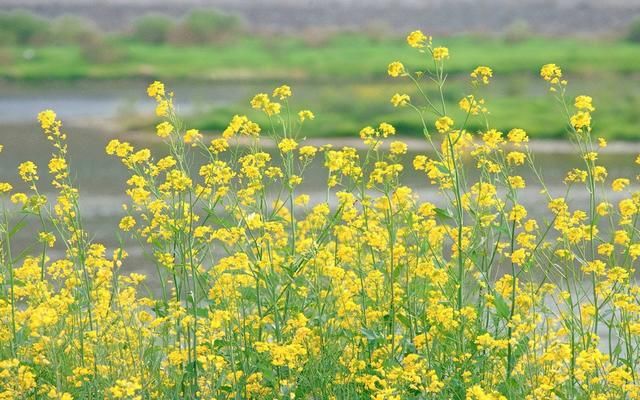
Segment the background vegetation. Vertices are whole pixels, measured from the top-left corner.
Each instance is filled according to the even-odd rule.
[[[141,17],[126,31],[105,33],[90,22],[78,17],[64,17],[48,21],[24,12],[0,12],[0,79],[36,84],[45,81],[136,79],[176,81],[193,80],[249,82],[267,87],[287,81],[314,87],[306,101],[322,114],[325,121],[332,121],[331,129],[320,126],[310,129],[309,136],[331,136],[354,135],[367,120],[384,119],[391,113],[390,105],[372,104],[371,97],[392,94],[387,87],[388,79],[378,67],[392,61],[390,55],[404,40],[381,29],[356,33],[330,30],[315,30],[289,35],[264,32],[259,36],[249,32],[240,18],[211,10],[196,10],[177,20],[161,14],[151,14]],[[467,74],[478,65],[491,65],[496,75],[496,87],[489,92],[500,121],[509,121],[501,130],[523,125],[529,126],[533,137],[558,138],[567,134],[563,125],[547,118],[549,107],[534,84],[539,67],[550,60],[562,65],[567,75],[580,77],[599,101],[596,105],[600,123],[598,134],[605,137],[632,140],[637,138],[638,110],[640,103],[640,87],[636,76],[640,58],[640,20],[631,25],[624,37],[603,39],[555,38],[536,37],[523,25],[513,25],[504,35],[491,37],[463,36],[442,38],[443,45],[456,49],[447,63],[452,93],[447,100],[453,104],[463,92]],[[189,121],[202,130],[219,130],[226,126],[229,109],[237,109],[237,103],[224,108],[219,107],[190,117]],[[409,135],[419,134],[419,128],[403,114],[394,114],[391,120]],[[406,50],[399,54],[410,68],[418,65],[419,55]],[[130,128],[147,127],[146,121],[137,120]],[[327,89],[327,82],[340,82]],[[613,102],[614,92],[619,101]]]

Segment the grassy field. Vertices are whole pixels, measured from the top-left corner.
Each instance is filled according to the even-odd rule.
[[[363,80],[383,77],[385,72],[380,66],[401,55],[407,66],[420,65],[421,55],[406,48],[401,39],[385,39],[375,40],[364,36],[341,34],[321,44],[312,44],[296,38],[280,38],[266,39],[240,38],[224,46],[198,46],[182,47],[144,44],[123,39],[113,39],[95,48],[85,49],[75,46],[47,46],[28,49],[24,47],[3,47],[4,63],[0,69],[0,77],[12,79],[52,79],[140,77],[210,79],[296,79],[313,80],[330,79]],[[574,73],[635,72],[640,61],[640,46],[620,41],[596,43],[574,39],[551,39],[537,38],[513,43],[500,39],[458,37],[438,39],[439,43],[450,47],[452,56],[447,64],[451,74],[464,73],[480,64],[489,65],[499,74],[527,72],[534,74],[543,63],[552,62],[563,66],[566,71]]]
[[[396,125],[403,134],[416,135],[421,132],[409,110],[394,110],[390,104],[371,100],[405,91],[411,95],[411,87],[401,85],[387,76],[384,66],[396,59],[403,59],[406,66],[412,70],[424,64],[424,56],[408,48],[402,39],[373,39],[363,35],[341,34],[320,43],[298,38],[238,38],[232,43],[216,46],[187,46],[151,45],[121,38],[112,38],[95,48],[82,48],[77,46],[9,47],[0,50],[4,57],[4,65],[0,65],[0,78],[20,81],[139,78],[147,80],[160,79],[170,82],[187,79],[198,80],[251,82],[266,92],[282,82],[290,83],[296,91],[296,103],[322,116],[323,124],[310,124],[305,128],[308,136],[352,136],[370,121],[387,121]],[[640,45],[621,41],[588,42],[575,39],[533,38],[516,42],[496,38],[450,37],[435,40],[450,48],[451,56],[447,63],[451,91],[447,100],[450,109],[457,109],[456,104],[461,97],[469,93],[468,72],[478,65],[487,65],[494,69],[493,84],[483,92],[495,121],[502,121],[498,128],[526,127],[533,137],[558,138],[566,136],[566,127],[556,119],[558,110],[549,102],[538,76],[539,66],[551,62],[558,64],[574,84],[571,90],[591,93],[595,100],[594,131],[597,136],[629,140],[637,139],[640,102],[640,85],[635,78],[640,62]],[[233,110],[250,112],[246,103],[191,116],[189,120],[194,126],[206,131],[218,131],[225,127]],[[471,128],[480,129],[479,120]],[[133,127],[142,125],[138,120]]]
[[[419,96],[411,85],[392,81],[383,83],[305,84],[294,88],[295,98],[292,107],[295,111],[301,108],[309,107],[317,114],[318,120],[305,125],[304,131],[309,137],[332,136],[355,136],[365,125],[388,122],[394,125],[402,135],[421,136],[422,131],[413,111],[408,108],[395,109],[389,102],[382,102],[377,99],[390,98],[395,92],[408,93],[415,99]],[[549,99],[549,95],[539,77],[504,76],[496,78],[494,82],[481,92],[490,111],[489,118],[493,126],[504,131],[517,127],[525,128],[534,138],[567,138],[567,125],[559,118],[561,111],[560,106]],[[580,75],[569,77],[573,84],[568,95],[593,94],[596,109],[594,113],[593,136],[624,140],[634,140],[638,138],[638,127],[640,123],[640,84],[617,74],[602,74],[596,79]],[[267,118],[261,118],[248,106],[248,98],[246,103],[216,109],[186,118],[190,124],[206,132],[220,132],[227,126],[230,116],[239,113],[246,113],[267,127]],[[450,90],[445,97],[449,114],[456,120],[461,120],[465,117],[456,103],[472,89],[465,77],[450,78],[449,85]],[[484,128],[484,119],[474,117],[469,124],[469,129],[474,132]],[[269,83],[258,84],[259,91],[269,92],[273,86]],[[433,119],[428,122],[433,125]]]

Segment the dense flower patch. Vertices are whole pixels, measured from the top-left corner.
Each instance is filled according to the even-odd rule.
[[[18,193],[9,182],[0,185],[9,202],[1,227],[0,282],[0,399],[145,399],[150,398],[255,399],[640,399],[640,289],[635,278],[635,265],[640,254],[637,221],[640,210],[640,192],[630,192],[630,178],[612,179],[598,160],[598,148],[607,144],[592,135],[592,98],[580,94],[570,102],[560,66],[545,64],[540,71],[567,122],[568,135],[577,148],[576,167],[567,173],[562,194],[548,190],[534,162],[525,130],[516,128],[504,133],[491,128],[489,108],[481,89],[493,79],[492,69],[481,65],[470,73],[469,92],[459,100],[459,110],[446,110],[444,90],[449,49],[432,45],[432,39],[418,30],[407,37],[408,45],[423,53],[425,68],[414,72],[397,60],[388,65],[388,75],[414,81],[416,93],[392,95],[391,104],[413,109],[432,151],[409,157],[407,143],[397,139],[396,128],[385,122],[361,129],[362,149],[304,144],[304,124],[322,122],[310,111],[293,108],[291,88],[285,85],[252,98],[251,107],[267,115],[272,124],[262,127],[244,115],[234,115],[226,130],[212,138],[185,127],[174,111],[174,96],[160,81],[149,85],[148,95],[157,101],[157,134],[166,144],[167,154],[159,155],[114,139],[105,148],[130,172],[124,216],[118,229],[153,261],[159,288],[144,290],[145,275],[124,272],[128,261],[126,248],[107,249],[83,229],[79,193],[73,183],[63,125],[51,109],[37,116],[54,152],[47,168],[58,197],[48,200],[39,187],[38,165],[26,160],[17,171],[29,189]],[[525,169],[532,169],[548,212],[531,216],[522,204]],[[411,164],[439,199],[432,202],[421,200],[416,189],[403,184],[403,175]],[[306,172],[320,160],[327,186],[311,194],[301,191]],[[38,232],[34,246],[16,249],[11,238],[27,225]],[[586,191],[589,203],[582,210],[569,200],[573,191]],[[478,133],[464,129],[471,118],[483,121],[487,128]],[[629,193],[620,202],[608,202],[610,190]],[[426,124],[428,114],[436,117],[435,125]]]

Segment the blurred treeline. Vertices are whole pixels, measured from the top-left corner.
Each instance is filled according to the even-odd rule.
[[[128,29],[118,32],[104,32],[92,21],[82,17],[70,15],[51,19],[47,19],[22,10],[0,12],[0,46],[28,46],[75,45],[81,48],[86,59],[95,62],[109,62],[119,58],[118,49],[108,39],[113,38],[151,44],[189,45],[210,44],[224,44],[246,33],[243,23],[239,17],[222,13],[211,9],[198,9],[178,19],[161,14],[148,14],[137,19]]]
[[[224,44],[248,33],[246,25],[239,16],[224,13],[214,9],[195,9],[180,18],[158,13],[147,14],[137,18],[128,28],[117,32],[103,32],[93,21],[80,16],[68,15],[52,19],[43,18],[27,11],[19,10],[0,11],[0,46],[14,45],[19,46],[39,46],[56,44],[63,45],[80,45],[88,47],[99,45],[108,37],[112,37],[150,44],[191,45],[208,44]],[[313,28],[295,33],[311,44],[320,44],[337,31],[335,27]],[[505,30],[504,38],[508,41],[519,41],[535,35],[524,21],[516,21]],[[640,17],[626,29],[623,39],[634,42],[640,42]],[[375,28],[365,29],[359,33],[373,38],[388,35],[388,31],[383,25],[376,24]],[[260,32],[263,36],[269,32]]]
[[[122,32],[110,33],[112,35],[148,43],[197,44],[226,41],[243,32],[244,25],[238,16],[225,14],[213,9],[197,9],[178,19],[162,14],[149,14],[139,17],[129,28]],[[0,11],[0,45],[31,45],[35,46],[50,44],[81,44],[107,35],[91,21],[83,17],[70,15],[60,17],[50,20],[22,10]]]

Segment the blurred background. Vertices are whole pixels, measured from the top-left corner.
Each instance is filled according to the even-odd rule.
[[[104,154],[104,147],[111,138],[127,139],[135,144],[154,147],[154,105],[144,91],[152,80],[163,80],[176,94],[177,106],[189,125],[209,135],[222,131],[234,114],[246,114],[261,122],[248,103],[252,96],[287,82],[294,89],[293,108],[314,110],[317,119],[304,127],[308,137],[328,138],[335,144],[355,138],[362,127],[386,121],[395,125],[401,135],[420,138],[421,127],[408,109],[393,109],[388,99],[396,92],[414,93],[408,83],[387,77],[386,68],[390,61],[401,60],[412,70],[426,65],[425,58],[405,44],[406,33],[419,28],[433,37],[436,44],[450,47],[447,100],[455,111],[458,100],[470,91],[468,73],[478,65],[488,65],[494,69],[492,84],[484,90],[492,125],[503,130],[521,126],[538,142],[540,163],[548,177],[560,186],[566,170],[578,165],[565,141],[566,129],[560,110],[539,77],[539,67],[547,62],[561,65],[568,79],[570,95],[587,94],[594,96],[594,135],[608,138],[613,143],[602,156],[611,176],[636,175],[633,162],[640,145],[640,0],[261,0],[0,0],[0,143],[6,147],[0,159],[2,179],[15,182],[15,167],[27,158],[39,162],[43,171],[51,151],[35,121],[38,111],[52,107],[64,121],[69,137],[72,164],[82,190],[82,205],[91,230],[99,240],[112,241],[121,210],[124,168]],[[408,175],[417,187],[425,187],[424,178]],[[311,177],[305,190],[323,186]],[[479,119],[470,129],[481,129]]]
[[[526,127],[535,138],[562,138],[565,129],[537,76],[540,65],[551,62],[561,65],[571,81],[571,90],[593,94],[598,108],[595,125],[600,136],[626,140],[640,138],[636,128],[640,119],[640,0],[327,0],[254,0],[0,0],[0,124],[30,122],[42,107],[54,107],[69,124],[98,122],[117,130],[133,131],[151,124],[150,103],[144,97],[144,87],[154,79],[164,80],[177,94],[178,103],[192,125],[205,131],[222,130],[232,113],[245,112],[250,95],[286,82],[294,87],[297,105],[314,110],[322,122],[308,128],[309,136],[353,136],[364,125],[386,120],[397,125],[405,135],[415,135],[417,121],[409,113],[393,111],[387,100],[395,91],[410,90],[400,81],[386,77],[386,64],[398,58],[414,69],[424,64],[422,57],[403,43],[407,32],[418,28],[435,37],[436,43],[451,47],[449,99],[453,104],[468,91],[467,73],[479,64],[492,66],[496,77],[486,96],[497,128]]]

